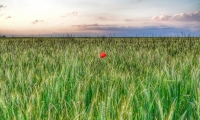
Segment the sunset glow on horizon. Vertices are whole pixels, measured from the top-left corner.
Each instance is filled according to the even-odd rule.
[[[170,0],[166,1],[160,0],[125,0],[105,0],[101,1],[93,0],[75,0],[71,1],[59,0],[28,0],[1,0],[0,5],[0,35],[13,36],[28,36],[32,35],[37,36],[47,36],[47,37],[51,35],[56,36],[66,35],[67,33],[76,35],[77,36],[88,36],[107,35],[111,33],[117,36],[135,36],[136,34],[140,36],[150,36],[153,34],[161,35],[165,36],[170,35],[180,35],[182,31],[187,34],[193,33],[194,34],[200,34],[200,0]]]

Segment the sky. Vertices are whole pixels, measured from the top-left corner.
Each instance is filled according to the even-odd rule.
[[[69,34],[78,37],[85,37],[89,36],[94,37],[103,36],[103,35],[107,36],[111,35],[116,37],[120,37],[151,36],[181,36],[183,32],[183,34],[187,35],[200,36],[200,0],[0,0],[0,35],[13,36],[19,36],[52,37],[66,36]]]

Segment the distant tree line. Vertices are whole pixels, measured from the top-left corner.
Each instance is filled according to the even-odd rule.
[[[0,35],[0,37],[1,37],[5,38],[6,36],[4,35]]]

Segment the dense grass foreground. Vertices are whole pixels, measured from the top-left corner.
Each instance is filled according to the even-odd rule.
[[[200,119],[200,38],[118,38],[107,38],[103,37],[101,38],[0,38],[0,118],[3,120],[13,120],[17,119],[21,120],[25,119],[30,120],[48,119],[55,120],[59,119],[68,120],[78,119],[105,120],[122,119],[126,120],[133,119],[141,119],[145,120],[152,119]],[[99,55],[102,50],[108,54],[105,59],[101,59]]]

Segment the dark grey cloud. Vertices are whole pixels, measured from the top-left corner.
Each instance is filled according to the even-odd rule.
[[[198,22],[200,22],[200,11],[197,11],[193,13],[183,13],[172,15],[174,16],[166,15],[156,16],[152,17],[152,20],[165,21],[175,21],[190,22],[195,22],[193,21]]]
[[[42,22],[44,22],[44,20],[36,20],[32,22],[32,24],[36,24]]]

